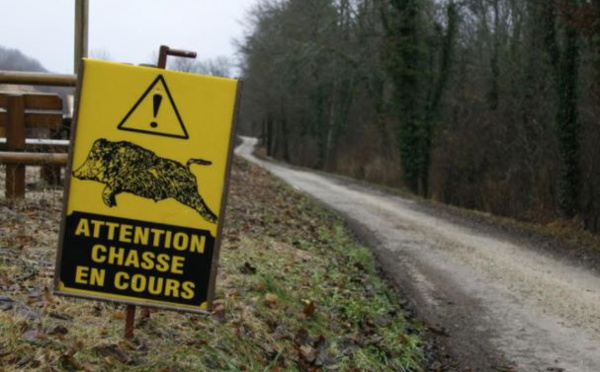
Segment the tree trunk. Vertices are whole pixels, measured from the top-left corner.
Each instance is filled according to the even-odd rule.
[[[546,47],[552,65],[554,69],[554,83],[558,101],[556,116],[556,127],[562,166],[558,187],[559,195],[559,207],[564,217],[571,218],[576,216],[580,210],[581,176],[580,151],[580,136],[581,130],[578,115],[578,103],[579,37],[575,22],[575,14],[579,5],[577,0],[565,1],[563,18],[564,30],[564,48],[560,46],[556,33],[557,21],[557,10],[554,2],[550,1],[544,3],[543,21],[545,25],[545,37]]]

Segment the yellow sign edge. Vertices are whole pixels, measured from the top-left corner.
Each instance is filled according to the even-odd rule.
[[[164,301],[147,299],[140,300],[139,298],[121,295],[109,294],[102,292],[72,288],[65,286],[63,282],[59,282],[59,286],[53,290],[54,294],[95,300],[100,301],[116,302],[121,303],[141,306],[154,307],[171,310],[190,311],[201,313],[209,313],[206,300],[198,306],[182,304],[176,304],[172,302],[168,302]]]

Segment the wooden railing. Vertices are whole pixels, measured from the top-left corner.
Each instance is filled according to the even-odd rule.
[[[55,86],[65,86],[76,87],[77,79],[76,75],[66,74],[55,74],[41,73],[27,72],[5,71],[0,71],[0,84],[32,85]]]
[[[53,138],[59,129],[64,129],[65,123],[71,118],[64,119],[62,113],[62,103],[60,97],[56,95],[40,94],[0,94],[0,164],[6,164],[6,198],[20,198],[24,196],[25,183],[24,176],[26,165],[44,165],[42,174],[47,180],[51,178],[56,179],[60,172],[59,166],[66,165],[69,141]],[[55,74],[8,71],[0,71],[0,84],[17,85],[34,85],[76,87],[78,76],[69,74]],[[35,128],[46,128],[50,133],[50,138],[39,138],[27,135],[28,131],[35,134]]]
[[[66,166],[67,158],[68,141],[57,142],[49,138],[36,138],[36,132],[45,132],[52,136],[60,131],[63,127],[62,100],[58,95],[53,94],[27,93],[23,94],[5,93],[0,93],[0,144],[3,151],[0,151],[0,163],[6,164],[6,199],[12,199],[23,198],[25,193],[25,170],[27,165],[44,165],[46,173],[55,174],[61,170],[55,166]]]

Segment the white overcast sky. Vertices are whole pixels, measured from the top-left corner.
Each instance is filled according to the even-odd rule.
[[[257,0],[89,0],[89,52],[107,54],[114,61],[138,64],[151,62],[152,56],[157,54],[160,45],[167,45],[173,48],[196,51],[199,59],[207,59],[222,56],[234,57],[235,49],[231,40],[241,38],[244,30],[243,21],[248,11]],[[75,0],[0,0],[3,15],[0,24],[0,46],[19,49],[26,55],[35,58],[47,69],[56,73],[73,73],[74,13]]]

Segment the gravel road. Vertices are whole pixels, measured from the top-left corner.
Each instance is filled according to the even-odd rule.
[[[486,228],[445,213],[435,213],[435,208],[424,208],[420,202],[404,198],[339,178],[292,168],[258,159],[251,155],[257,139],[245,137],[235,153],[262,166],[294,187],[312,196],[343,215],[370,240],[384,270],[408,298],[420,318],[434,330],[456,362],[458,370],[489,371],[600,371],[600,278],[592,271],[546,254],[535,246],[538,242],[495,229]]]

